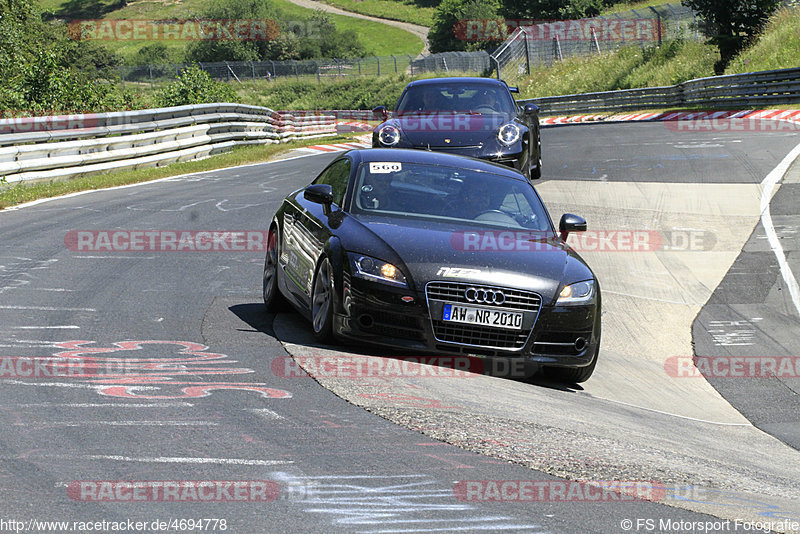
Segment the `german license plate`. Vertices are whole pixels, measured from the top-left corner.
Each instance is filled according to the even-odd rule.
[[[445,304],[443,312],[443,320],[446,322],[453,322],[508,329],[521,330],[522,326],[523,314],[518,312],[512,312],[449,304]]]

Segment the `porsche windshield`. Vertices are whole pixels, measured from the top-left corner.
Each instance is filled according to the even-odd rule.
[[[505,176],[462,168],[425,164],[386,161],[382,162],[365,162],[361,164],[356,179],[350,212],[354,215],[376,215],[401,218],[411,217],[435,220],[471,221],[476,224],[518,229],[552,231],[549,218],[540,200],[528,183]]]
[[[422,112],[433,113],[437,112],[450,113],[469,113],[492,114],[496,113],[508,115],[516,115],[516,106],[505,88],[491,84],[464,84],[446,84],[442,85],[424,84],[409,87],[401,97],[396,110],[398,114],[404,114]]]

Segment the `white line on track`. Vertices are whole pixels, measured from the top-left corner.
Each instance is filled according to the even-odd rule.
[[[21,423],[14,423],[10,426],[28,426],[67,427],[102,426],[216,426],[220,423],[213,423],[209,421],[32,421]]]
[[[0,305],[0,309],[23,310],[51,311],[77,311],[96,312],[97,310],[93,308],[82,308],[60,307],[31,306],[2,305]]]
[[[154,408],[177,407],[193,407],[193,403],[181,402],[153,403],[134,403],[130,404],[120,403],[57,403],[44,402],[38,403],[15,404],[14,407],[19,408],[109,408]]]
[[[56,325],[54,326],[20,326],[10,327],[13,329],[31,330],[44,329],[80,329],[80,327],[76,325]]]
[[[79,458],[91,460],[104,460],[130,462],[153,463],[178,463],[201,464],[242,465],[268,466],[273,465],[293,464],[293,461],[283,460],[261,460],[230,458],[181,457],[132,457],[112,455],[81,455]],[[63,458],[76,458],[73,454]]]
[[[243,168],[289,161],[296,159],[311,157],[323,154],[324,153],[314,153],[310,154],[305,154],[283,159],[251,164],[230,167],[226,167],[212,170],[166,177],[149,181],[106,188],[75,192],[60,196],[41,199],[0,210],[0,214],[7,212],[11,212],[41,204],[47,202],[80,196],[86,194],[123,189],[164,182],[191,176],[198,176],[211,173],[225,171],[233,169]]]
[[[81,259],[123,259],[128,260],[132,259],[139,260],[151,259],[155,259],[155,256],[137,256],[133,255],[129,256],[88,256],[84,255],[82,256],[71,256],[72,258]]]
[[[285,418],[276,412],[265,408],[260,409],[248,409],[246,410],[256,414],[268,419],[274,419],[281,420]]]
[[[799,143],[761,183],[763,187],[760,206],[761,210],[761,221],[766,233],[768,241],[777,259],[781,273],[788,289],[789,293],[798,315],[800,315],[800,287],[789,265],[773,224],[770,209],[770,203],[774,188],[797,158],[800,157],[800,145]]]

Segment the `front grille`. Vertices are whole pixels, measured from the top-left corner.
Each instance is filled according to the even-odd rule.
[[[447,322],[433,319],[433,327],[436,338],[440,341],[487,347],[491,347],[507,349],[521,349],[525,345],[529,332],[525,331],[513,331],[488,327]]]
[[[430,145],[416,145],[415,148],[418,149],[430,150],[441,151],[454,150],[475,149],[479,149],[483,148],[483,145],[444,145],[440,146]]]
[[[467,301],[465,291],[469,288],[502,290],[506,299],[502,306],[503,308],[507,308],[538,313],[541,303],[541,297],[537,294],[532,292],[478,284],[474,284],[450,282],[432,282],[427,285],[426,291],[428,299],[439,300],[454,303],[474,304]]]
[[[439,341],[482,347],[512,350],[518,350],[524,347],[532,329],[528,328],[518,331],[491,327],[450,322],[446,322],[432,315],[431,319],[435,338]],[[458,282],[430,282],[425,289],[430,304],[432,300],[451,303],[462,303],[467,305],[483,307],[496,307],[490,304],[469,303],[464,292],[469,288],[501,290],[505,296],[505,302],[500,306],[504,309],[509,309],[538,314],[541,304],[541,297],[536,293],[520,290],[480,284],[473,284]]]

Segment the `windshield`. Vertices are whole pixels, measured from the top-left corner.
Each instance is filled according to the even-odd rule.
[[[503,87],[486,84],[444,84],[440,85],[426,84],[409,87],[401,97],[396,110],[398,114],[421,112],[456,112],[490,114],[496,113],[510,115],[516,114],[516,107],[508,92]]]
[[[433,220],[468,222],[495,227],[543,231],[549,234],[552,230],[549,219],[540,200],[528,183],[499,175],[462,168],[425,164],[386,161],[382,162],[366,162],[361,164],[357,175],[350,212],[354,215],[377,215],[400,218],[412,217]]]

